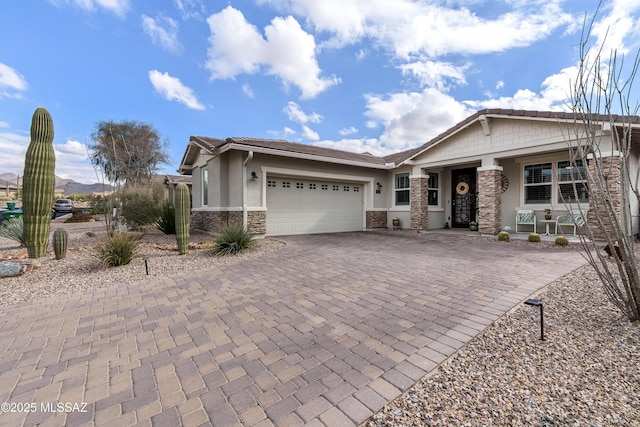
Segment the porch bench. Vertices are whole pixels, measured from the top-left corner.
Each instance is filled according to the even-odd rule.
[[[562,233],[562,227],[573,227],[573,234],[576,235],[577,228],[582,226],[586,223],[587,213],[580,210],[575,210],[567,213],[568,214],[561,215],[557,217],[556,228],[556,234],[558,234],[558,228],[559,226]]]
[[[533,226],[533,232],[537,232],[537,222],[535,212],[532,210],[528,210],[516,209],[516,233],[518,233],[518,226]]]

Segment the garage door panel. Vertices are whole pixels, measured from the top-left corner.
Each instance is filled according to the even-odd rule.
[[[363,210],[362,185],[358,184],[339,182],[329,182],[269,177],[267,191],[267,235],[298,234],[349,231],[363,230]]]

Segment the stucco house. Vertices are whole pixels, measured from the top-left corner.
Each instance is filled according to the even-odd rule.
[[[229,222],[241,222],[253,233],[274,236],[279,235],[351,231],[391,227],[394,218],[398,218],[400,227],[421,230],[447,228],[468,228],[471,221],[478,222],[480,233],[496,234],[504,225],[515,229],[516,209],[532,209],[542,218],[544,209],[552,209],[554,217],[568,210],[563,198],[574,198],[573,184],[580,175],[569,166],[569,142],[574,116],[568,113],[494,109],[486,109],[477,112],[421,146],[410,150],[382,157],[361,153],[348,152],[279,140],[244,138],[219,139],[199,136],[191,136],[179,168],[179,173],[192,176],[192,227],[212,231]],[[604,122],[599,128],[603,159],[619,171],[620,152],[605,147],[617,128]],[[640,117],[632,117],[634,148],[631,161],[635,168],[640,157]],[[576,183],[580,205],[589,207],[589,194],[584,181]],[[615,173],[609,181],[613,187],[620,185]],[[638,233],[638,215],[634,217],[633,232]],[[633,198],[632,212],[637,214],[638,208]],[[589,166],[578,163],[577,169]]]

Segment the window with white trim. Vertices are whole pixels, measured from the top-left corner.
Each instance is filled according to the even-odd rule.
[[[207,207],[208,203],[208,171],[206,167],[202,169],[202,205]]]
[[[395,175],[395,184],[394,188],[395,192],[395,206],[410,206],[410,184],[409,173],[400,173]]]
[[[553,178],[553,163],[539,163],[541,164],[524,165],[524,200],[525,204],[547,204],[551,203],[551,198]]]
[[[574,202],[587,203],[589,199],[588,194],[588,189],[586,180],[585,169],[582,160],[577,160],[573,161],[561,161],[557,163],[558,193],[558,203],[570,203]]]
[[[428,190],[428,206],[438,206],[439,182],[439,173],[428,172],[428,185],[427,183]]]

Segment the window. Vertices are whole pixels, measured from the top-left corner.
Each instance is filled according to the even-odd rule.
[[[322,184],[321,186],[321,190],[328,190],[328,185],[326,184]]]
[[[558,186],[559,190],[558,195],[558,203],[564,203],[579,202],[584,203],[588,202],[588,190],[587,186],[584,166],[582,160],[575,160],[573,163],[569,161],[562,161],[557,163],[557,168]]]
[[[290,188],[290,182],[283,181],[282,186],[284,188]]]
[[[359,192],[359,187],[355,186],[353,188],[354,193],[355,192]]]
[[[202,202],[203,206],[207,206],[208,204],[208,171],[205,166],[202,170]]]
[[[350,187],[348,186],[344,186],[343,189],[343,191],[348,192],[350,189]]]
[[[268,185],[266,186],[271,187],[276,187],[276,181],[269,180],[268,183]]]
[[[439,177],[438,173],[429,172],[428,175],[428,206],[437,206],[438,204]]]
[[[551,194],[553,177],[552,170],[552,163],[545,163],[541,164],[527,165],[524,168],[524,182],[525,204],[546,204],[551,203]]]
[[[406,206],[410,205],[410,186],[409,173],[401,173],[395,175],[395,206]]]
[[[314,190],[316,189],[316,184],[314,183],[310,183],[309,185],[309,189]]]
[[[333,185],[333,191],[339,191],[339,186],[337,185]]]
[[[304,188],[304,184],[299,182],[297,183],[296,184],[296,188],[298,189],[302,189]]]

